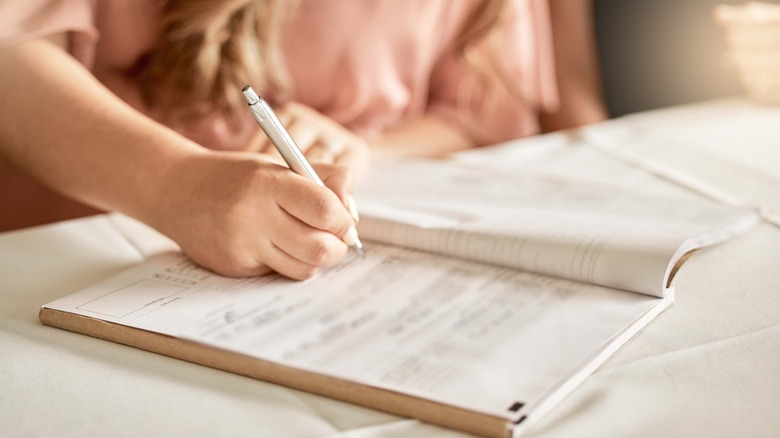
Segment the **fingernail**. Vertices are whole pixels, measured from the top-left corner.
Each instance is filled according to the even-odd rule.
[[[344,237],[344,242],[348,244],[349,246],[353,246],[357,240],[358,238],[358,234],[356,229],[354,226],[349,228],[345,236]]]
[[[359,223],[359,219],[360,221],[358,210],[356,206],[356,203],[352,195],[348,195],[346,198],[346,206],[349,212],[353,218],[356,224]]]

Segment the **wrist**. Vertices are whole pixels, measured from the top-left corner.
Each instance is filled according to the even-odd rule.
[[[217,152],[204,148],[183,138],[184,142],[177,147],[160,148],[162,152],[152,160],[149,160],[149,165],[137,170],[135,177],[136,182],[133,195],[129,194],[123,197],[129,202],[119,210],[171,237],[171,217],[177,215],[177,211],[186,207],[187,203],[191,203],[199,190],[194,184],[198,181],[198,174],[203,167],[205,162],[215,159]]]

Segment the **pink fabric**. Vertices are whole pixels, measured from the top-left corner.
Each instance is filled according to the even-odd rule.
[[[537,133],[536,112],[542,108],[553,109],[557,102],[551,38],[546,0],[513,0],[514,12],[502,30],[508,40],[500,55],[525,96],[520,101],[504,91],[494,100],[486,99],[479,87],[476,73],[455,55],[453,46],[459,27],[475,3],[469,0],[301,0],[295,15],[283,30],[283,52],[294,85],[294,99],[312,107],[358,133],[369,137],[428,113],[442,117],[458,126],[478,144],[482,145]],[[159,16],[156,0],[26,0],[17,2],[3,2],[0,6],[0,47],[36,37],[71,30],[74,36],[72,54],[111,90],[134,107],[153,118],[167,124],[168,115],[143,107],[136,84],[123,73],[154,44]],[[242,148],[257,128],[248,113],[238,124],[213,113],[185,126],[170,126],[208,148],[234,150]],[[466,104],[459,104],[459,96],[468,96]]]

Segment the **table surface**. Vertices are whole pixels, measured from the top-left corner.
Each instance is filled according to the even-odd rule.
[[[419,436],[446,437],[465,436],[457,432],[333,400],[42,325],[37,316],[40,306],[126,269],[172,244],[139,224],[118,215],[104,215],[0,234],[0,436],[272,436],[369,438]],[[780,436],[780,306],[780,226],[764,222],[745,235],[694,255],[676,276],[676,302],[619,351],[529,431],[528,437],[611,436]],[[604,130],[622,130],[613,140],[638,151],[695,173],[697,178],[741,198],[777,208],[780,204],[780,109],[755,105],[741,99],[727,99],[639,114],[603,123]],[[486,163],[509,163],[519,171],[644,192],[660,192],[675,196],[697,196],[645,170],[622,163],[589,146],[575,131],[530,138],[460,155],[460,159]]]

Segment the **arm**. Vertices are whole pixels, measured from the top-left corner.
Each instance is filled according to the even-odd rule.
[[[380,155],[412,156],[421,157],[440,157],[455,152],[471,148],[475,146],[474,142],[458,129],[448,122],[434,115],[428,114],[419,119],[404,124],[384,134],[370,143],[373,151]]]
[[[372,154],[397,156],[436,157],[449,153],[474,147],[473,141],[450,123],[435,115],[428,114],[419,119],[407,122],[368,141],[351,132],[333,120],[309,107],[295,102],[289,102],[277,110],[278,116],[298,145],[312,162],[331,163],[347,167],[357,175],[367,168]],[[260,132],[248,149],[264,153],[274,157],[278,162],[282,162],[275,149],[266,136]]]
[[[16,166],[52,188],[93,206],[123,212],[144,222],[173,238],[196,261],[223,274],[250,275],[267,272],[266,265],[292,278],[303,278],[313,275],[318,267],[334,263],[346,252],[346,246],[338,236],[344,236],[353,223],[337,196],[282,167],[266,162],[259,154],[211,152],[135,111],[105,88],[84,68],[55,43],[40,39],[16,45],[0,50],[0,125],[0,153]],[[348,191],[349,178],[337,172],[322,179],[339,184],[336,191]]]
[[[404,124],[376,139],[372,145],[375,151],[400,155],[439,156],[469,148],[496,143],[538,132],[537,117],[544,130],[560,129],[604,119],[606,114],[602,103],[592,30],[589,0],[549,0],[551,4],[550,18],[553,22],[555,60],[561,65],[556,78],[546,76],[538,79],[551,86],[536,85],[534,76],[525,76],[529,69],[543,66],[530,65],[526,56],[528,39],[527,25],[535,19],[544,20],[546,16],[522,2],[506,10],[506,14],[488,38],[476,42],[470,50],[478,61],[502,65],[499,69],[486,68],[484,72],[467,62],[454,46],[448,48],[440,56],[431,73],[428,113],[420,119]],[[508,83],[536,87],[530,93],[533,98],[548,102],[548,90],[558,85],[563,103],[562,109],[554,114],[538,114],[538,110],[514,92],[504,87]],[[543,44],[549,41],[542,35],[534,35],[540,40],[529,40],[535,44]],[[550,57],[540,57],[536,61],[546,67]],[[541,75],[553,70],[539,68]],[[483,104],[481,100],[489,98],[493,101]]]
[[[607,113],[603,99],[593,25],[592,0],[550,0],[550,12],[552,23],[557,82],[560,96],[560,107],[558,111],[540,115],[540,121],[544,132],[570,128],[607,119]]]

